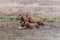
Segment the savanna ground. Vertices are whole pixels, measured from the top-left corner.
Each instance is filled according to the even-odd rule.
[[[35,28],[31,29],[18,29],[19,25],[19,21],[17,19],[16,21],[16,16],[0,16],[0,40],[60,40],[60,21],[59,23],[60,17],[58,16],[45,17],[43,16],[44,17],[40,16],[36,16],[34,17],[41,18],[43,21],[44,19],[44,22],[45,26],[40,26],[40,28],[38,29]]]
[[[60,0],[0,0],[0,40],[60,40]],[[19,21],[18,21],[15,19],[16,17],[15,16],[2,16],[3,14],[6,15],[7,14],[15,15],[15,12],[30,12],[30,13],[42,13],[42,14],[45,14],[42,16],[41,14],[40,16],[34,16],[40,18],[44,20],[44,23],[46,26],[40,26],[40,29],[36,29],[35,27],[34,29],[30,30],[30,29],[22,29],[22,30],[18,29],[18,26],[19,26]],[[47,14],[49,14],[47,15]],[[57,14],[55,15],[55,14]],[[46,16],[45,15],[46,15]],[[50,15],[50,16],[49,15]],[[57,16],[56,16],[57,15]],[[58,16],[59,15],[59,16]]]

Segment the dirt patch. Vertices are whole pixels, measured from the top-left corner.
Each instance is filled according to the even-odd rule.
[[[45,23],[45,26],[40,26],[40,28],[39,29],[33,28],[35,29],[18,29],[18,25],[19,27],[18,23],[14,22],[15,23],[7,24],[6,23],[4,24],[0,23],[0,40],[59,40],[60,38],[60,24],[59,26],[60,23],[52,23],[48,22],[50,23]],[[2,25],[1,26],[1,24],[2,24]]]

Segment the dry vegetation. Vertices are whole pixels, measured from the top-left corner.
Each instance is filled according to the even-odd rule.
[[[48,21],[53,22],[60,22],[60,16],[50,16],[38,15],[31,15],[37,18],[39,18],[46,22],[50,22]],[[0,22],[11,22],[16,21],[16,17],[18,16],[0,16]]]
[[[0,40],[60,40],[60,0],[0,0]],[[40,26],[40,28],[39,29],[35,29],[35,28],[31,30],[29,29],[21,29],[23,30],[18,29],[19,25],[19,21],[16,20],[16,13],[22,13],[22,12],[26,13],[31,13],[32,15],[33,16],[37,18],[39,18],[43,20],[45,24],[45,26]],[[29,14],[29,15],[30,15],[31,14]]]

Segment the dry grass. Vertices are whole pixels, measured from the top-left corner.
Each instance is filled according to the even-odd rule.
[[[60,22],[60,16],[47,16],[37,15],[39,16],[35,15],[37,16],[33,16],[39,18],[46,22]],[[10,22],[17,21],[16,18],[16,16],[0,16],[0,22]]]

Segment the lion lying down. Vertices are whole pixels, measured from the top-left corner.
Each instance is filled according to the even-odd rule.
[[[44,25],[42,20],[37,18],[35,18],[29,15],[25,14],[18,14],[17,17],[18,20],[19,18],[21,27],[19,28],[31,28],[32,29],[34,27],[39,28],[39,25]]]

